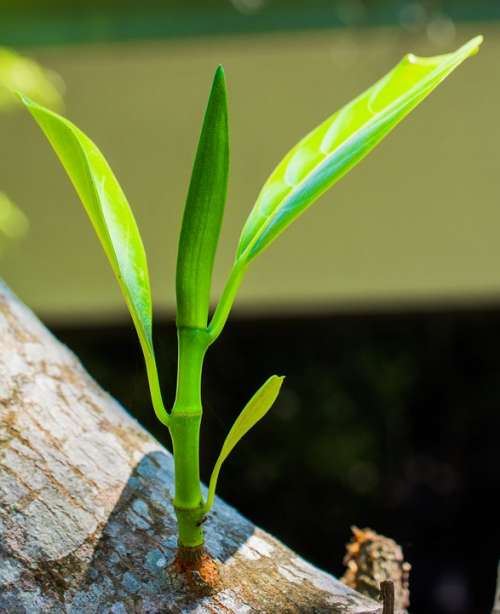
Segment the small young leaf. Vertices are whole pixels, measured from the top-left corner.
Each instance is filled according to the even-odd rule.
[[[483,37],[478,36],[453,53],[429,58],[420,58],[409,54],[389,73],[364,93],[337,112],[298,143],[284,158],[265,183],[242,231],[237,252],[237,259],[248,262],[264,249],[291,223],[328,189],[371,151],[389,132],[465,59],[477,52]]]
[[[222,222],[226,198],[229,161],[229,150],[227,96],[223,69],[220,65],[215,74],[200,137],[184,213],[178,253],[176,282],[177,298],[177,326],[201,328],[206,327],[210,300],[210,290],[213,265]]]
[[[137,225],[123,191],[104,157],[94,143],[80,130],[68,120],[21,95],[21,99],[35,119],[51,144],[70,178],[83,204],[107,256],[125,299],[138,334],[146,361],[155,410],[160,420],[166,424],[168,417],[162,405],[157,377],[152,338],[152,308],[150,286],[146,256]]]
[[[207,501],[205,505],[205,511],[208,512],[213,504],[217,482],[220,470],[223,463],[240,440],[270,409],[278,396],[284,379],[284,377],[273,375],[263,384],[246,405],[236,420],[229,432],[225,440],[218,458],[214,466],[209,483]]]

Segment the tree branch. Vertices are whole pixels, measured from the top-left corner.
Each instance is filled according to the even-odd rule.
[[[344,586],[339,581],[309,564],[272,537],[255,526],[218,498],[206,524],[208,550],[218,563],[220,582],[213,594],[202,594],[171,566],[176,546],[175,516],[172,504],[173,458],[89,377],[73,354],[60,344],[4,286],[0,288],[0,611],[11,612],[89,613],[164,612],[273,613],[312,612],[380,614],[380,605]]]

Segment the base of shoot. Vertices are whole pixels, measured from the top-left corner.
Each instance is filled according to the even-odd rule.
[[[221,587],[221,578],[219,568],[219,564],[206,550],[203,544],[195,547],[187,547],[179,545],[175,559],[169,568],[169,572],[175,575],[182,576],[183,580],[188,583],[193,594],[200,595],[207,595],[218,591]]]

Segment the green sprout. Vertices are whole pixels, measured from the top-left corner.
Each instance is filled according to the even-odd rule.
[[[172,440],[175,466],[175,490],[174,505],[178,522],[178,540],[180,549],[202,548],[204,543],[203,520],[212,507],[221,466],[238,442],[269,410],[278,396],[284,378],[272,375],[249,401],[229,431],[210,478],[207,498],[203,499],[199,469],[199,436],[202,413],[201,383],[203,362],[207,350],[221,334],[247,268],[279,235],[329,188],[367,155],[391,130],[464,60],[478,51],[483,37],[477,37],[453,53],[429,58],[408,55],[378,82],[334,114],[305,137],[285,156],[266,181],[242,230],[231,271],[213,314],[210,318],[210,295],[212,272],[225,206],[229,166],[229,149],[227,96],[223,68],[216,70],[203,123],[184,212],[179,244],[176,279],[178,348],[178,366],[175,402],[170,412],[166,410],[162,398],[152,338],[152,302],[145,250],[133,215],[121,187],[97,146],[73,123],[21,95],[22,100],[45,134],[67,172],[84,206],[112,267],[132,317],[144,355],[153,407],[160,422],[168,428]]]

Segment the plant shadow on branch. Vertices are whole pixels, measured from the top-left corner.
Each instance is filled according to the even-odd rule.
[[[175,574],[170,573],[169,568],[174,559],[177,546],[177,530],[170,486],[174,479],[174,469],[172,457],[160,451],[155,451],[144,456],[134,468],[120,497],[108,518],[94,549],[91,561],[72,601],[73,611],[85,611],[90,606],[96,607],[109,606],[121,601],[124,605],[142,608],[150,608],[154,611],[180,611],[187,612],[198,606],[203,597],[185,588]],[[255,531],[254,525],[240,516],[235,523],[235,512],[220,500],[205,523],[207,548],[212,556],[222,563],[230,559]]]
[[[177,538],[175,514],[170,487],[174,479],[173,457],[161,451],[155,451],[144,456],[133,470],[96,543],[89,563],[83,576],[73,588],[70,599],[65,595],[65,604],[68,612],[110,612],[117,614],[128,612],[168,612],[175,614],[204,611],[216,606],[225,611],[234,605],[234,588],[252,601],[255,597],[247,595],[248,585],[257,593],[262,590],[261,601],[256,597],[257,603],[266,605],[266,612],[282,612],[281,605],[273,603],[274,595],[281,601],[284,586],[288,586],[286,600],[291,612],[313,612],[317,614],[339,614],[351,606],[359,605],[358,599],[339,589],[339,603],[333,606],[322,591],[301,590],[302,582],[287,584],[279,574],[273,579],[262,574],[255,580],[254,573],[263,574],[253,555],[249,561],[238,560],[236,564],[224,568],[221,583],[209,594],[194,590],[192,584],[171,568],[176,556]],[[205,524],[205,542],[208,552],[223,565],[244,546],[256,532],[255,526],[218,498]],[[254,549],[249,543],[248,550]]]

